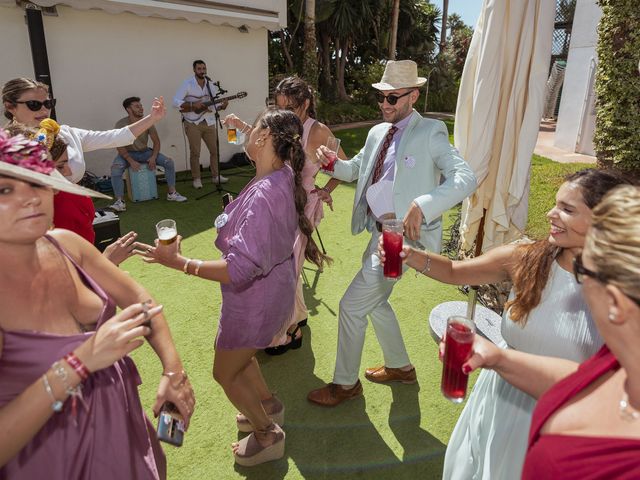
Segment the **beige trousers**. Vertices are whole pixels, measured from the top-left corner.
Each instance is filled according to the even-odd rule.
[[[201,178],[199,159],[200,161],[201,142],[204,142],[210,154],[210,168],[213,176],[218,177],[218,162],[216,148],[217,129],[215,125],[209,126],[204,120],[197,124],[186,121],[184,122],[185,132],[189,144],[190,156],[190,166],[193,180]]]

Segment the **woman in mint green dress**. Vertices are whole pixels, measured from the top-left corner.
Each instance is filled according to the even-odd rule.
[[[559,357],[582,362],[594,354],[603,342],[596,329],[579,286],[575,281],[572,271],[573,257],[583,249],[585,235],[591,221],[591,210],[609,190],[625,181],[616,175],[588,168],[568,176],[556,195],[556,205],[549,211],[550,229],[548,238],[534,243],[500,246],[474,259],[453,262],[447,258],[405,247],[404,253],[406,264],[444,283],[477,285],[511,280],[514,286],[505,309],[502,325],[503,347],[540,355]],[[446,453],[443,478],[459,480],[480,479],[492,480],[520,478],[527,446],[527,438],[535,399],[508,383],[493,370],[482,370],[451,436]]]

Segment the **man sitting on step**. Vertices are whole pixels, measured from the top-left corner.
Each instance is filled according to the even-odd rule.
[[[111,181],[116,201],[110,208],[121,213],[126,210],[126,205],[123,199],[124,195],[124,187],[123,174],[126,169],[130,167],[135,171],[139,171],[142,164],[146,163],[151,171],[155,171],[157,164],[164,168],[168,187],[167,201],[184,202],[187,198],[179,194],[175,189],[176,178],[174,161],[160,153],[160,140],[156,130],[153,125],[150,129],[139,135],[131,145],[117,148],[118,153],[111,167]],[[144,115],[144,110],[139,97],[128,97],[123,102],[123,106],[128,115],[117,122],[115,127],[120,128],[140,120]],[[148,148],[148,139],[150,135],[153,148]]]

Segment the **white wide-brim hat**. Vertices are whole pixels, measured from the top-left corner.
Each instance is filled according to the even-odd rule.
[[[29,169],[5,162],[0,159],[0,176],[10,177],[30,183],[43,186],[47,186],[57,190],[79,195],[101,198],[110,199],[111,197],[96,191],[82,187],[69,181],[59,172],[55,170],[48,174],[36,172]]]
[[[384,73],[380,82],[372,84],[375,89],[382,90],[393,90],[405,88],[414,88],[423,86],[426,82],[426,78],[422,77],[418,77],[417,64],[411,60],[403,60],[397,61],[389,60],[386,65]]]

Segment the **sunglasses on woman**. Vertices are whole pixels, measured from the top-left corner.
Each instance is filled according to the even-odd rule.
[[[604,276],[587,268],[583,266],[581,254],[579,254],[574,257],[573,262],[573,271],[575,279],[578,284],[583,284],[584,276],[588,276],[606,284],[607,280]]]
[[[573,260],[573,268],[574,276],[578,284],[582,284],[585,276],[590,277],[598,281],[603,284],[608,284],[609,282],[607,278],[603,275],[597,272],[595,272],[587,268],[583,265],[582,260],[581,254],[578,254]],[[630,296],[625,293],[625,295],[638,305],[640,306],[640,299],[635,298]]]
[[[25,104],[29,110],[36,112],[42,109],[43,105],[45,109],[51,110],[55,107],[56,103],[56,99],[48,99],[44,101],[33,100],[19,101],[14,102],[17,104]]]
[[[377,102],[381,104],[386,100],[390,105],[395,106],[399,99],[408,95],[414,91],[409,89],[409,91],[401,95],[390,94],[386,96],[378,90],[375,94]]]

